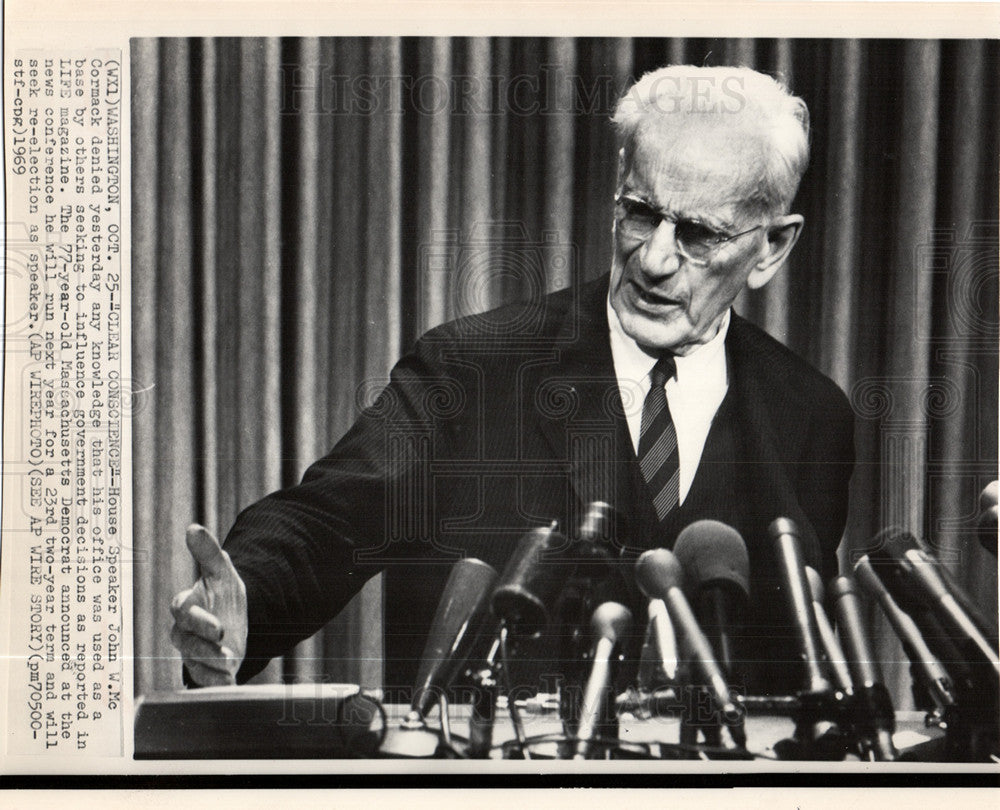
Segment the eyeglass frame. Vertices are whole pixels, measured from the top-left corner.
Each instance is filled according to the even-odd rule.
[[[677,217],[653,205],[649,201],[627,193],[623,191],[618,191],[614,199],[616,207],[621,205],[624,199],[644,206],[660,218],[646,237],[641,237],[640,241],[644,241],[650,238],[663,221],[667,221],[674,225],[675,229],[673,241],[676,250],[687,260],[697,266],[703,267],[709,264],[715,251],[721,246],[743,236],[766,227],[764,223],[759,224],[751,228],[733,235],[727,235],[698,220],[687,217]],[[708,248],[710,255],[701,258],[692,256],[677,237],[676,227],[681,221],[697,225],[716,234],[715,240]],[[626,217],[616,217],[616,221]]]

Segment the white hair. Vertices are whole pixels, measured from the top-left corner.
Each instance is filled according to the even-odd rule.
[[[809,112],[803,100],[791,94],[783,84],[769,76],[745,67],[700,67],[688,65],[670,65],[645,74],[620,99],[612,120],[623,139],[623,153],[627,163],[631,158],[637,134],[674,119],[688,121],[692,115],[704,120],[716,119],[720,125],[735,125],[734,137],[749,135],[760,139],[762,146],[760,188],[747,203],[763,207],[771,215],[787,212],[808,163],[809,151]]]

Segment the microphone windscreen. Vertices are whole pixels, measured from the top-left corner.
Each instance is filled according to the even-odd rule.
[[[695,591],[710,583],[725,582],[737,587],[744,595],[749,595],[749,559],[746,545],[739,532],[722,522],[711,520],[700,520],[686,527],[677,538],[673,551],[683,567],[686,579]]]
[[[670,550],[659,548],[649,550],[640,555],[636,562],[635,569],[635,575],[638,586],[644,595],[650,599],[664,599],[668,591],[674,587],[683,588],[684,580],[684,571],[676,556]]]
[[[591,626],[596,637],[616,642],[621,635],[626,632],[632,621],[631,611],[622,604],[615,602],[604,602],[597,607],[592,615]]]

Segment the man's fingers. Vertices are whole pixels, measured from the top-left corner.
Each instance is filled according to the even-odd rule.
[[[231,675],[205,666],[197,662],[192,662],[187,664],[188,671],[195,682],[202,686],[223,686],[235,684],[235,677]]]
[[[235,657],[230,649],[208,641],[201,637],[185,631],[175,625],[170,634],[171,643],[180,652],[186,664],[196,663],[229,674],[234,671]]]
[[[220,576],[229,571],[230,564],[227,557],[223,552],[217,539],[204,527],[199,524],[191,524],[186,531],[186,543],[190,552],[200,567],[202,575],[215,576]]]
[[[210,642],[217,643],[222,641],[224,634],[224,629],[218,618],[197,604],[193,604],[188,600],[178,602],[175,598],[175,604],[170,607],[176,623],[182,630],[199,636]]]
[[[190,588],[176,594],[171,603],[171,612],[176,616],[178,611],[188,609],[189,603],[195,596],[195,588]]]

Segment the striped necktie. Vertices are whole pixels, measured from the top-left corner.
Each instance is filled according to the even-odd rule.
[[[671,417],[664,387],[667,380],[676,374],[676,365],[672,356],[665,356],[658,360],[650,374],[651,386],[644,402],[641,418],[639,445],[637,455],[643,476],[648,486],[660,524],[679,503],[679,457],[676,431]]]

